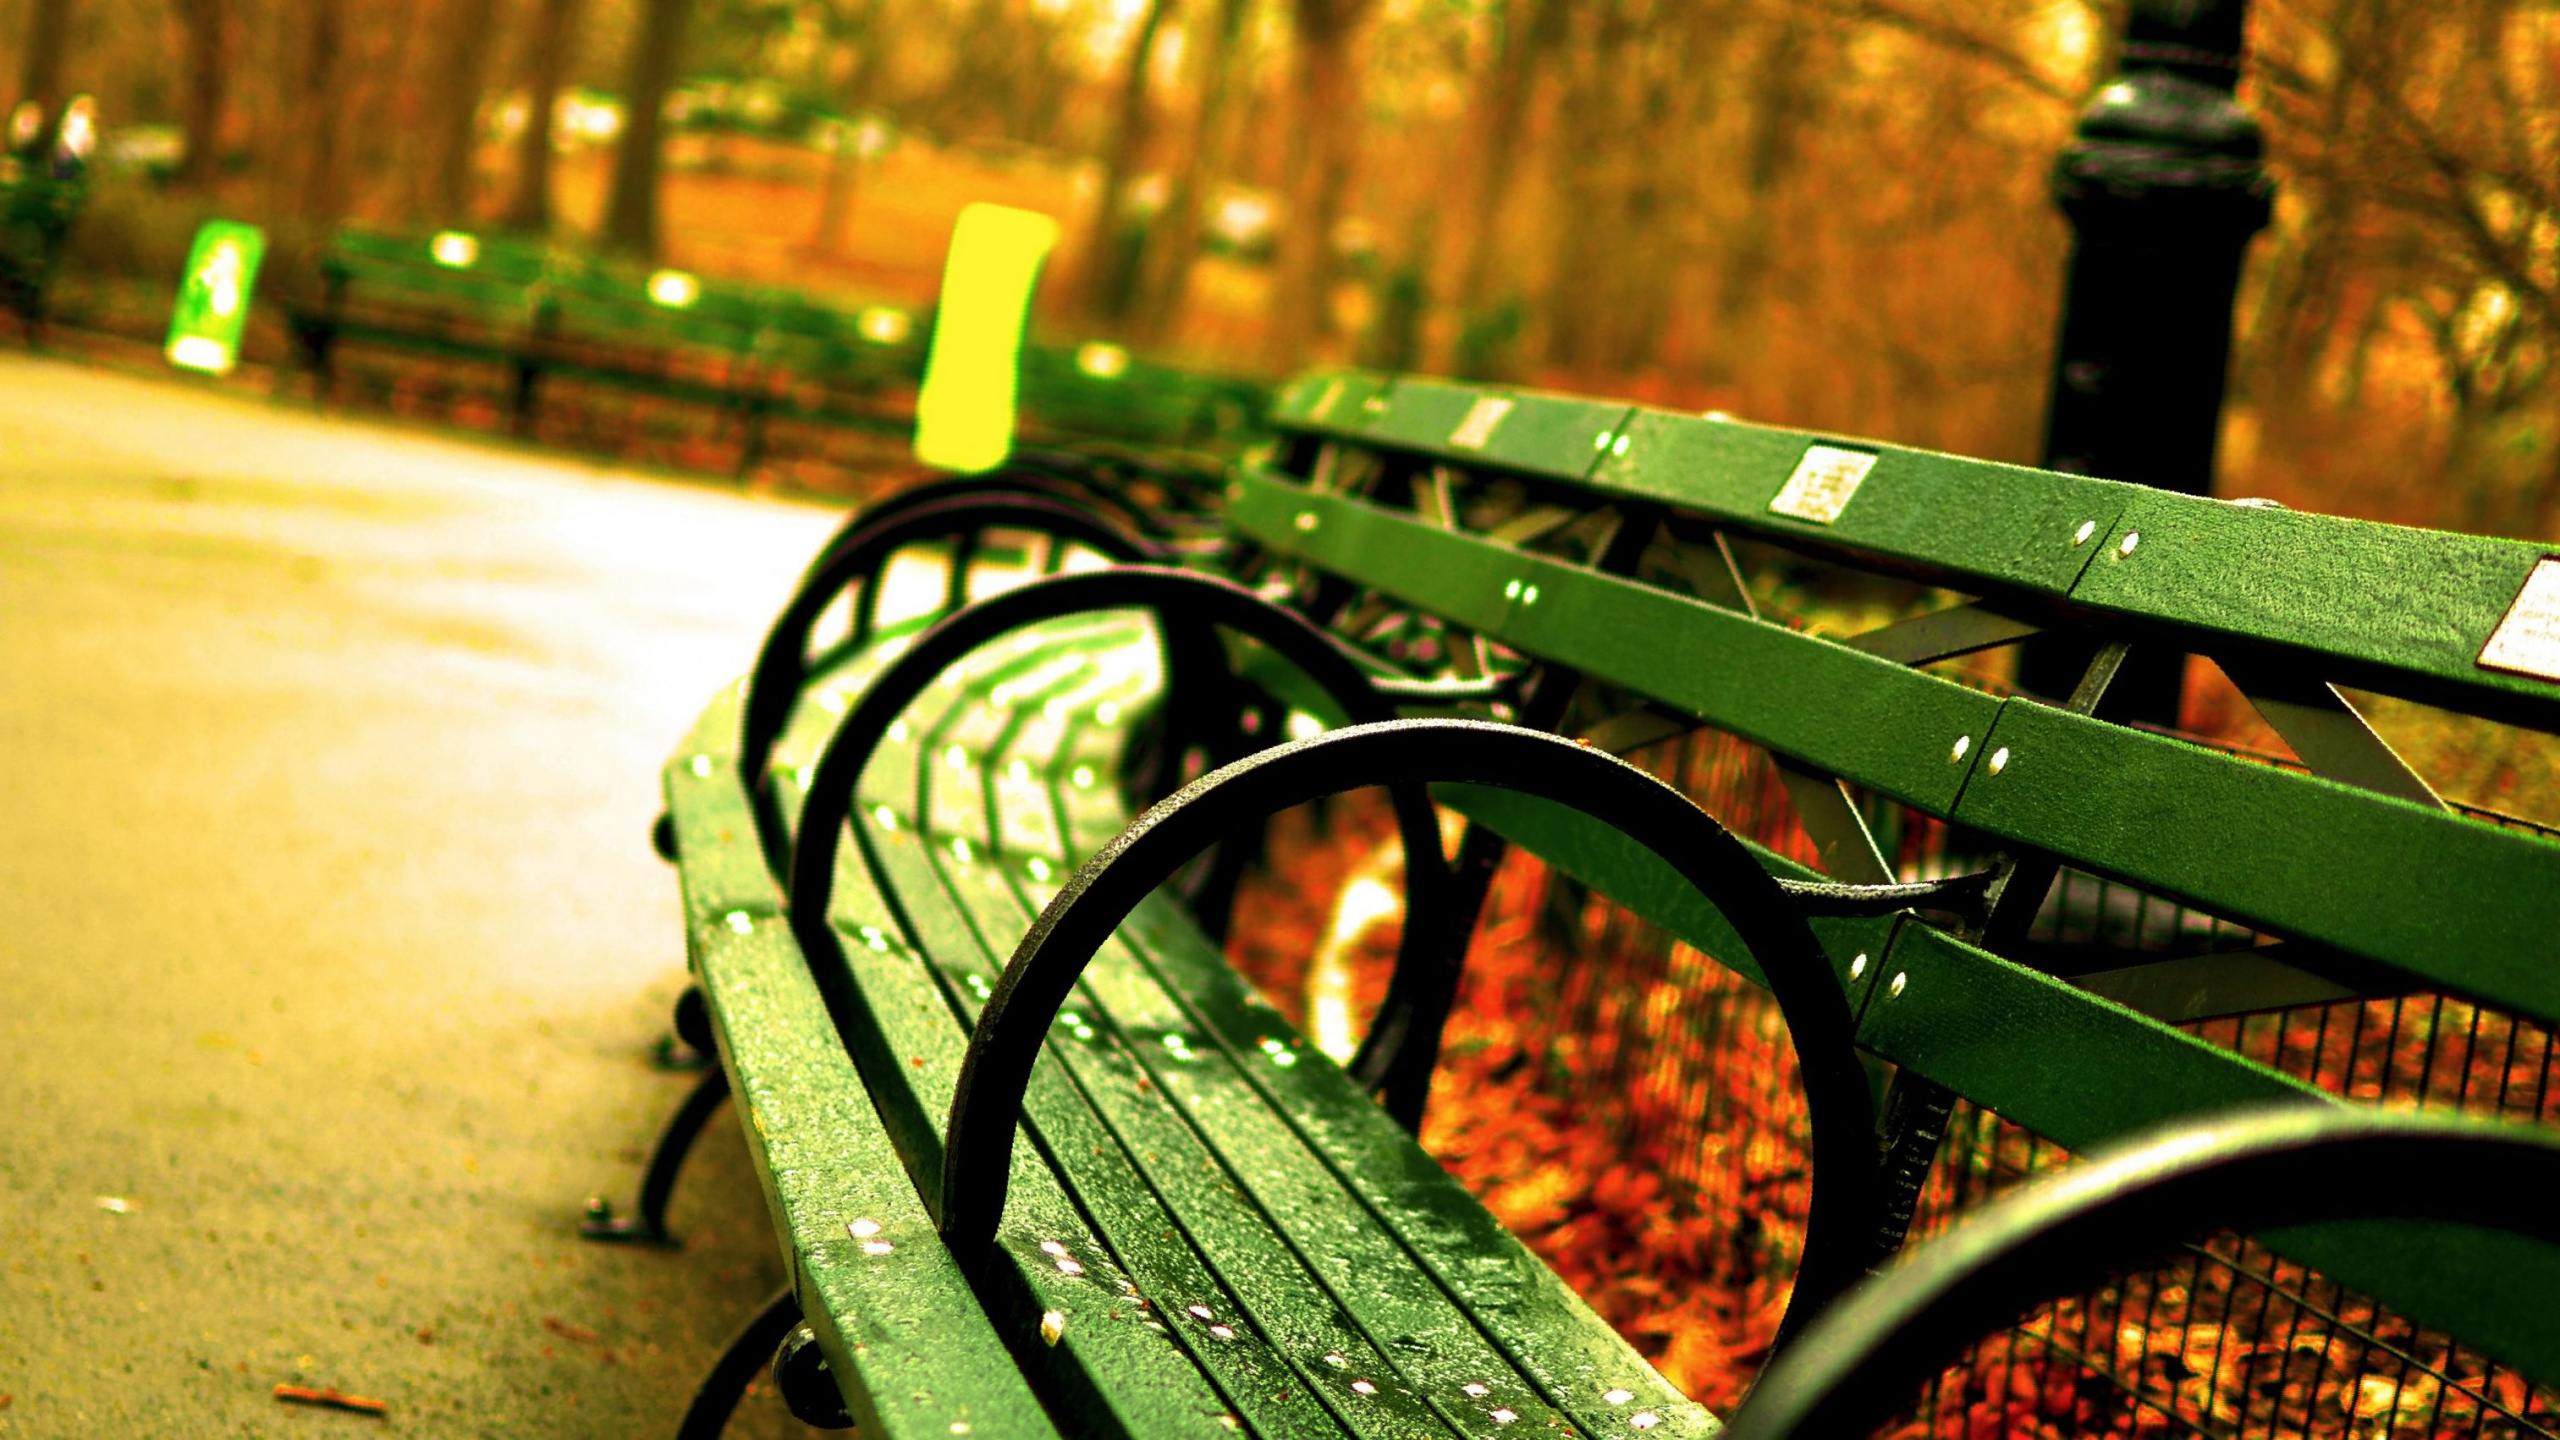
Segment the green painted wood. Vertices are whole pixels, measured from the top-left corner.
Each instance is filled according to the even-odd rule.
[[[2202,651],[2264,647],[2310,659],[2319,672],[2344,683],[2508,718],[2545,729],[2560,728],[2560,682],[2482,668],[2477,659],[2536,565],[2554,550],[2546,544],[2426,530],[2137,490],[2070,598],[2113,620],[2179,628],[2182,642]],[[2127,534],[2137,538],[2131,554],[2122,549]]]
[[[2001,702],[1968,687],[1815,637],[1655,588],[1446,530],[1361,501],[1306,492],[1265,473],[1247,473],[1231,521],[1267,546],[1467,625],[1517,648],[1606,679],[1824,771],[1941,815],[1953,805]]]
[[[1224,517],[1230,526],[1280,555],[1303,560],[1372,588],[1391,591],[1400,583],[1427,592],[1427,598],[1405,596],[1466,627],[1489,633],[1499,628],[1517,594],[1505,596],[1505,585],[1517,578],[1510,549],[1431,528],[1355,500],[1312,492],[1268,471],[1248,470],[1239,475]],[[1406,548],[1413,542],[1400,526],[1430,530],[1425,542],[1438,541],[1424,558]]]
[[[1164,1339],[1221,1397],[1220,1414],[1233,1413],[1256,1434],[1293,1437],[1320,1434],[1320,1414],[1287,1402],[1297,1381],[1261,1331],[1229,1325],[1235,1334],[1220,1338],[1203,1325],[1182,1324],[1195,1303],[1220,1316],[1237,1316],[1243,1307],[1206,1271],[1109,1130],[1094,1113],[1053,1050],[1034,1070],[1013,1166],[1015,1189],[1025,1185],[1077,1206],[1081,1217],[1072,1233],[1059,1220],[1009,1197],[998,1246],[1009,1254],[1027,1250],[1033,1269],[1060,1259],[1089,1266],[1093,1254],[1108,1254],[1133,1287],[1119,1296],[1123,1322],[1117,1330]],[[979,997],[964,977],[980,973],[991,987],[994,970],[965,919],[938,890],[934,859],[949,852],[926,836],[882,848],[883,881],[897,892],[916,935],[920,955],[961,967],[962,984],[946,989],[951,1036],[965,1046],[964,1022]],[[1096,1356],[1120,1364],[1080,1376],[1087,1405],[1112,1405],[1133,1382],[1126,1356]],[[1042,1247],[1061,1243],[1071,1254],[1053,1257]],[[1068,1236],[1085,1234],[1089,1226],[1091,1252]]]
[[[1398,448],[1445,461],[1490,467],[1563,481],[1582,481],[1604,457],[1633,410],[1628,404],[1558,395],[1492,389],[1418,377],[1399,378],[1364,435],[1364,443]]]
[[[1915,923],[1899,928],[1878,973],[1883,977],[1862,1017],[1860,1042],[1879,1056],[1925,1076],[2070,1150],[2085,1152],[2153,1126],[2249,1105],[2346,1102],[2192,1036]],[[2437,1326],[2533,1375],[2560,1375],[2560,1313],[2548,1301],[2560,1288],[2560,1257],[2544,1247],[2447,1227],[2360,1223],[2280,1232],[2262,1237],[2282,1252],[2426,1324]]]
[[[1545,1427],[1562,1422],[1390,1233],[1369,1222],[1361,1206],[1244,1081],[1241,1067],[1272,1064],[1271,1036],[1241,1054],[1197,1028],[1125,945],[1114,943],[1087,972],[1079,1027],[1057,1043],[1133,1154],[1144,1157],[1144,1176],[1313,1392],[1364,1434],[1389,1401],[1416,1420],[1485,1438],[1519,1422]],[[1033,883],[1026,894],[993,868],[964,877],[944,867],[953,893],[971,908],[992,953],[1000,957],[1031,921],[1033,899],[1055,891]],[[1318,1066],[1330,1063],[1302,1047],[1288,1053]]]
[[[1106,1005],[1087,991],[1051,1042],[1057,1076],[1106,1128],[1108,1143],[1050,1147],[1055,1165],[1092,1208],[1110,1207],[1120,1219],[1104,1227],[1106,1239],[1179,1239],[1179,1251],[1156,1258],[1161,1270],[1148,1292],[1160,1315],[1204,1352],[1250,1378],[1248,1424],[1287,1424],[1303,1432],[1310,1423],[1363,1435],[1444,1435],[1449,1432],[1312,1281],[1176,1114],[1110,1022]],[[1003,933],[1028,924],[995,867],[961,867],[942,862],[946,894],[980,942],[950,963],[999,967]],[[1267,1420],[1264,1411],[1281,1412],[1286,1421]]]
[[[1985,759],[1954,808],[1953,819],[2248,923],[2381,961],[2439,987],[2551,1023],[2560,1020],[2560,971],[2552,964],[2560,938],[2560,843],[2030,703],[2012,702],[1983,743]]]
[[[868,1434],[942,1440],[964,1426],[976,1434],[1056,1434],[1018,1373],[893,1155],[778,912],[780,898],[762,872],[734,762],[735,690],[715,702],[666,773],[668,796],[683,852],[693,859],[681,871],[691,963],[701,981],[753,1157],[803,1305],[854,1414]]]
[[[1270,418],[1274,424],[1323,438],[1348,438],[1357,436],[1383,407],[1383,395],[1394,382],[1393,377],[1370,372],[1342,371],[1309,375],[1285,387],[1272,403]],[[1382,402],[1373,410],[1373,400]]]
[[[2069,590],[2133,487],[1922,450],[1644,408],[1628,422],[1625,454],[1613,449],[1592,480],[1599,494],[1639,497],[1698,511],[1766,536],[1860,551],[1943,574],[1952,588],[2061,594]],[[1835,519],[1825,524],[1773,512],[1770,506],[1814,445],[1874,454],[1874,464]],[[2074,543],[2081,525],[2095,521],[2093,539]]]
[[[1106,1244],[1058,1181],[1030,1132],[1016,1144],[1015,1182],[995,1251],[976,1275],[980,1295],[1019,1355],[1039,1357],[1042,1382],[1077,1414],[1079,1427],[1132,1435],[1226,1435],[1233,1397],[1209,1382],[1192,1355],[1131,1295],[1145,1295],[1148,1258]],[[926,908],[923,941],[900,931],[871,874],[855,858],[839,869],[834,915],[843,934],[851,976],[866,1013],[854,1046],[865,1084],[895,1140],[907,1183],[928,1191],[939,1183],[942,1132],[967,1035],[920,947],[940,933],[942,907]],[[905,828],[877,841],[888,865],[922,865],[924,838]],[[1061,1317],[1059,1344],[1042,1344],[1045,1317],[1053,1310]],[[1044,1106],[1043,1118],[1064,1126],[1054,1107]]]
[[[1066,1054],[1054,1054],[1035,1074],[1025,1124],[1058,1181],[1072,1194],[1151,1304],[1150,1312],[1216,1381],[1244,1424],[1258,1434],[1304,1436],[1334,1432],[1319,1409],[1304,1404],[1310,1382],[1278,1348],[1267,1317],[1257,1316],[1203,1263],[1176,1216],[1145,1181],[1137,1153],[1125,1148],[1094,1107],[1110,1100],[1080,1087]],[[943,971],[945,992],[965,1022],[971,1023],[1011,945],[996,950],[954,895],[972,882],[989,884],[1018,931],[1024,924],[996,873],[994,856],[966,844],[967,836],[928,832],[882,854],[885,875],[927,953]],[[919,772],[919,809],[930,814],[945,808],[934,792],[948,788],[983,789],[978,769],[998,758],[961,739],[987,708],[960,706],[925,741],[938,757],[957,749],[973,765],[932,764]],[[1071,720],[1064,750],[1115,762],[1128,727],[1098,722],[1104,697],[1125,691],[1095,688],[1073,674],[1061,678],[1066,692],[1029,698],[1083,702],[1060,707]],[[1354,1433],[1413,1433],[1369,1426]],[[1213,1319],[1199,1320],[1194,1307],[1208,1310]]]
[[[1699,1436],[1713,1433],[1717,1421],[1658,1376],[1547,1267],[1331,1065],[1317,1061],[1310,1046],[1246,985],[1170,906],[1144,905],[1124,932],[1167,992],[1232,1055],[1261,1051],[1264,1037],[1307,1060],[1292,1064],[1245,1064],[1237,1070],[1272,1113],[1285,1118],[1297,1137],[1455,1299],[1552,1403],[1583,1421],[1587,1434],[1623,1433],[1637,1416],[1652,1416],[1654,1433]]]

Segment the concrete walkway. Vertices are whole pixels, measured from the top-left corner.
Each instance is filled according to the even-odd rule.
[[[677,1193],[682,1253],[591,1246],[573,1234],[585,1193],[632,1194],[643,1151],[690,1081],[644,1063],[683,977],[673,877],[648,849],[658,763],[715,685],[737,672],[834,513],[15,356],[0,365],[0,1268],[0,1435],[378,1434],[631,1437],[666,1433],[729,1329],[783,1278],[734,1120],[717,1120]],[[279,1404],[279,1381],[385,1398],[388,1421]],[[805,1434],[768,1394],[731,1435]]]

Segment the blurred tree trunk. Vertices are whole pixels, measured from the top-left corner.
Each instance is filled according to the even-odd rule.
[[[184,38],[184,61],[187,85],[181,120],[187,146],[174,182],[182,188],[199,190],[210,187],[219,171],[220,133],[226,95],[227,72],[224,39],[225,6],[222,0],[175,0]]]
[[[1272,369],[1286,373],[1302,367],[1328,326],[1334,235],[1359,123],[1360,86],[1352,52],[1360,27],[1372,7],[1372,0],[1294,0],[1296,39],[1291,76],[1293,154],[1289,157],[1268,331],[1267,360]]]
[[[1223,171],[1236,82],[1237,48],[1250,7],[1247,0],[1216,0],[1217,11],[1207,33],[1196,38],[1196,88],[1199,98],[1190,132],[1142,254],[1135,330],[1147,340],[1162,341],[1178,321],[1201,244],[1203,203],[1210,181]]]
[[[580,0],[537,0],[527,41],[525,72],[527,111],[524,129],[519,133],[512,186],[499,223],[509,228],[529,233],[547,232],[551,223],[551,180],[553,164],[553,117],[570,65]]]
[[[1524,146],[1524,130],[1540,67],[1561,36],[1570,0],[1503,0],[1498,9],[1499,55],[1487,72],[1485,89],[1478,107],[1481,148],[1464,239],[1468,249],[1455,297],[1462,311],[1472,314],[1486,307],[1501,249],[1500,238],[1508,200]]]
[[[645,0],[640,24],[633,39],[624,91],[625,117],[602,232],[605,247],[647,258],[655,256],[659,235],[659,183],[663,143],[663,113],[666,96],[673,86],[692,0]]]
[[[27,48],[22,56],[18,101],[32,99],[42,105],[48,130],[55,123],[64,97],[62,76],[70,26],[71,0],[33,0],[26,33]]]
[[[346,39],[344,0],[304,0],[305,27],[299,91],[292,127],[285,141],[286,154],[299,149],[304,161],[291,211],[317,229],[338,220],[345,207],[344,167],[339,143],[345,85],[344,58]]]
[[[421,177],[424,182],[421,207],[431,224],[467,226],[474,173],[479,107],[495,30],[496,0],[447,0],[437,7],[439,28],[430,65],[425,107],[431,131]]]
[[[1126,320],[1133,300],[1139,256],[1123,244],[1128,191],[1152,130],[1149,96],[1152,56],[1172,0],[1149,0],[1127,50],[1102,180],[1088,234],[1082,247],[1084,259],[1079,307],[1094,321],[1109,326]]]
[[[1772,267],[1778,193],[1792,172],[1797,137],[1816,109],[1813,68],[1808,64],[1812,27],[1799,12],[1788,10],[1774,21],[1774,31],[1759,58],[1745,143],[1743,208],[1720,288],[1719,311],[1727,326],[1735,325],[1758,302]]]

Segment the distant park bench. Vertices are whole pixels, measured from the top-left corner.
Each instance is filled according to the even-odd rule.
[[[287,297],[288,318],[318,399],[329,400],[350,344],[495,370],[504,378],[508,424],[518,434],[532,433],[548,380],[579,381],[712,410],[737,430],[741,474],[759,463],[769,422],[780,419],[889,431],[904,429],[931,338],[930,320],[894,306],[840,307],[788,289],[734,284],[685,272],[609,265],[535,241],[462,232],[392,233],[349,227],[336,232],[319,261],[317,290]],[[1095,343],[1062,350],[1034,347],[1024,357],[1021,400],[1028,434],[1153,446],[1214,447],[1248,431],[1263,401],[1254,387],[1142,361],[1117,346]]]
[[[794,1277],[707,1381],[684,1433],[708,1434],[768,1354],[797,1413],[882,1434],[1709,1432],[1716,1419],[1672,1388],[1414,1143],[1469,932],[1504,849],[1515,844],[1771,994],[1809,1120],[1784,1341],[1902,1242],[1958,1101],[2075,1154],[2246,1105],[2342,1109],[2339,1078],[2283,1074],[2181,1026],[2295,1006],[2417,994],[2514,1028],[2560,1023],[2560,844],[2546,827],[2442,800],[2370,729],[2337,687],[2377,691],[2543,733],[2560,730],[2560,560],[2529,544],[2376,525],[1612,402],[1356,373],[1305,378],[1275,402],[1276,442],[1224,485],[1219,556],[1144,533],[1104,482],[1034,466],[891,502],[852,521],[813,564],[747,680],[719,695],[665,772],[692,966],[722,1060],[652,1163],[651,1234],[691,1128],[734,1092]],[[2411,1322],[2458,1336],[2464,1363],[2431,1385],[2513,1431],[2546,1427],[2560,1363],[2560,1256],[2527,1238],[2443,1230],[2459,1214],[2378,1203],[2222,1213],[2284,1230],[2192,1256],[2258,1312],[2213,1329],[2283,1349],[2311,1294],[2370,1296],[2388,1318],[2330,1325],[2384,1364]],[[1337,1067],[1225,966],[1232,859],[1275,808],[1387,784],[1408,861],[1404,937],[1383,1006],[1357,1058]],[[2209,655],[2300,757],[2271,763],[2093,714],[2131,650]],[[1712,737],[1780,776],[1812,866],[1731,829],[1620,759],[1679,737]],[[1899,619],[1835,636],[1765,613],[1767,568],[1902,599]],[[2068,701],[2031,700],[1946,666],[2036,636],[2089,653]],[[2103,1329],[2032,1337],[2130,1410],[2146,1391]],[[2549,1121],[2550,1083],[2510,1104],[2508,1059],[2463,1052],[2459,1102]],[[1447,859],[1422,788],[1470,824]]]

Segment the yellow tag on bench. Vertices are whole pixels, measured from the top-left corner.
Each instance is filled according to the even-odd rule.
[[[915,454],[924,464],[962,472],[982,472],[1001,464],[1010,453],[1016,420],[1019,362],[1030,303],[1042,265],[1059,237],[1060,227],[1051,216],[979,202],[962,210],[948,251],[931,348],[916,408]]]
[[[2484,646],[2476,662],[2481,666],[2560,683],[2560,557],[2546,557],[2538,562],[2505,615]]]

